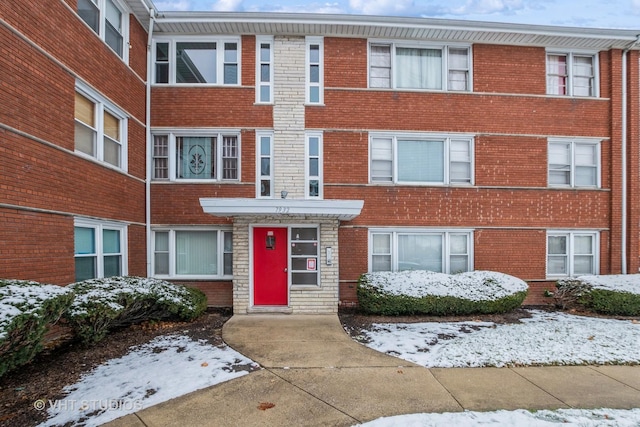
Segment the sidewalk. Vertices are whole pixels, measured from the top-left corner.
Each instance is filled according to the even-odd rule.
[[[352,340],[343,330],[336,315],[247,315],[232,317],[223,327],[223,338],[228,345],[260,364],[263,369],[234,380],[188,394],[108,423],[108,427],[213,426],[350,426],[385,416],[425,412],[488,411],[503,409],[610,408],[627,409],[640,407],[640,366],[585,366],[557,367],[428,369],[372,350]]]

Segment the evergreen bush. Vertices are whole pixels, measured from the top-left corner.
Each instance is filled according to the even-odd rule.
[[[42,350],[42,341],[48,327],[56,323],[67,309],[71,306],[73,299],[73,292],[69,288],[53,285],[46,285],[31,281],[0,279],[0,377],[8,371],[31,361],[38,352]]]
[[[528,290],[526,283],[513,277],[494,272],[474,272],[451,275],[429,272],[413,272],[383,273],[367,273],[360,276],[357,291],[360,310],[367,314],[390,315],[412,315],[421,314],[441,316],[476,314],[505,313],[519,307],[526,297]],[[390,282],[399,280],[405,282],[399,289]],[[452,292],[448,295],[446,289]],[[405,293],[401,288],[406,288]]]
[[[92,279],[68,285],[76,294],[74,302],[66,317],[78,336],[86,343],[94,343],[100,341],[112,329],[137,323],[147,320],[165,320],[172,319],[186,321],[191,321],[205,312],[207,305],[206,295],[199,290],[153,278],[127,277],[111,277],[103,279]]]

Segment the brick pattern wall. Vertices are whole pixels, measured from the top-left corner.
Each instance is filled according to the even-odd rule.
[[[251,288],[253,281],[250,276],[252,271],[250,263],[252,249],[250,245],[250,225],[268,224],[272,226],[279,225],[286,227],[292,223],[299,224],[320,224],[320,258],[317,265],[321,275],[321,286],[316,289],[298,289],[294,288],[290,289],[290,296],[289,307],[294,314],[317,313],[337,313],[339,288],[338,277],[338,271],[340,260],[338,246],[338,220],[316,219],[291,219],[279,217],[260,216],[251,218],[241,217],[235,219],[233,227],[234,244],[233,295],[233,306],[234,314],[245,314],[251,311],[252,306],[251,293]],[[333,262],[331,266],[326,266],[326,247],[333,247]]]
[[[146,166],[145,105],[146,33],[137,20],[130,20],[130,66],[121,60],[75,13],[77,2],[57,0],[0,2],[0,100],[0,165],[0,204],[4,205],[0,210],[0,277],[27,279],[64,285],[75,281],[73,216],[128,222],[128,274],[146,275],[145,199],[144,181]],[[84,81],[128,114],[128,174],[74,154],[74,107],[75,85],[78,80]]]
[[[304,198],[304,180],[305,176],[304,167],[305,111],[305,39],[300,37],[276,37],[274,41],[274,97],[273,118],[274,140],[274,194],[278,195],[283,190],[289,191],[288,198]]]

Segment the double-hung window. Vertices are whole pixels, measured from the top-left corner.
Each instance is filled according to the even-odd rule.
[[[598,96],[598,86],[597,71],[598,67],[596,54],[590,53],[556,52],[547,52],[547,94],[552,95],[583,97],[594,97]]]
[[[209,278],[230,278],[233,273],[233,239],[231,230],[204,228],[190,228],[184,229],[154,230],[153,236],[154,240],[153,245],[154,249],[153,270],[155,276],[164,277]]]
[[[463,230],[459,231],[437,231],[404,229],[390,230],[381,229],[377,230],[370,230],[369,247],[369,268],[370,272],[386,271],[425,270],[446,273],[454,273],[472,270],[472,232]]]
[[[600,146],[599,141],[581,140],[550,139],[548,145],[548,185],[552,187],[587,187],[598,188],[600,185]]]
[[[83,84],[77,83],[76,88],[74,113],[75,117],[75,151],[123,170],[127,170],[127,119],[125,113],[117,107],[102,97],[95,91]]]
[[[306,102],[309,104],[323,104],[324,100],[323,88],[324,86],[324,46],[322,37],[306,37]]]
[[[274,74],[273,65],[274,61],[273,40],[273,36],[256,36],[256,103],[273,103],[273,92]]]
[[[76,219],[74,226],[75,281],[80,281],[90,279],[126,275],[126,227],[120,224],[80,219]]]
[[[598,259],[599,237],[598,232],[584,231],[550,231],[547,232],[547,276],[572,276],[598,274]]]
[[[154,42],[154,84],[197,84],[220,85],[240,85],[240,38],[234,37],[220,38],[175,39],[169,40],[159,39]]]
[[[154,145],[153,150],[153,179],[158,180],[204,180],[227,181],[238,181],[240,177],[240,136],[238,131],[229,132],[209,133],[205,135],[186,132],[182,133],[157,134],[153,136]]]
[[[128,31],[128,16],[125,6],[119,0],[78,0],[78,14],[93,31],[100,36],[111,49],[124,59],[128,51],[125,47],[127,45]]]
[[[308,198],[323,198],[323,177],[322,133],[317,133],[307,133],[306,137],[305,154],[306,161],[305,166],[305,196]]]
[[[379,42],[372,42],[369,46],[369,88],[378,88],[408,89],[429,90],[456,91],[471,91],[471,50],[469,46],[450,46],[408,45],[399,43]]]
[[[256,173],[258,177],[257,193],[257,197],[272,198],[274,194],[273,145],[273,132],[256,132],[257,144],[257,169]]]
[[[371,134],[370,139],[370,182],[375,183],[400,183],[413,184],[444,185],[473,184],[473,138],[469,136],[444,136],[416,134],[401,135]]]

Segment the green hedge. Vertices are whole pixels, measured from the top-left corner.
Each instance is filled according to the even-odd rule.
[[[73,292],[68,288],[52,285],[44,285],[36,282],[30,281],[0,279],[0,377],[8,371],[31,361],[38,352],[42,350],[42,341],[48,327],[58,321],[64,312],[71,306],[73,299]]]
[[[609,315],[634,316],[640,316],[640,294],[627,291],[622,289],[633,289],[633,286],[625,288],[624,282],[640,282],[640,275],[611,275],[607,276],[584,276],[575,278],[558,280],[556,284],[557,291],[552,294],[557,304],[562,302],[562,308],[571,306],[569,303],[583,307],[594,312]],[[615,289],[617,276],[623,282],[620,290]],[[602,279],[606,279],[607,284],[605,286]]]
[[[580,298],[579,302],[588,308],[598,313],[611,315],[632,316],[640,316],[640,295],[627,292],[620,292],[602,289],[592,289]]]
[[[190,321],[204,313],[207,307],[206,296],[199,290],[152,278],[128,277],[112,277],[104,279],[93,279],[68,285],[77,294],[73,304],[66,317],[78,336],[86,343],[101,341],[111,329],[149,320],[157,320],[170,319]]]
[[[375,286],[371,286],[368,282],[369,275],[364,274],[360,277],[357,289],[359,308],[363,313],[382,315],[413,315],[420,314],[442,316],[455,315],[503,313],[519,307],[527,296],[527,291],[520,291],[497,299],[477,301],[451,296],[443,296],[427,295],[420,297],[393,294]]]

